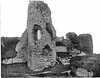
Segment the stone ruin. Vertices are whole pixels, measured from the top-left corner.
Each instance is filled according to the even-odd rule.
[[[28,67],[33,71],[41,71],[45,69],[46,68],[52,67],[60,64],[65,65],[72,65],[72,66],[79,63],[79,65],[82,63],[79,59],[82,57],[84,58],[82,60],[86,59],[85,60],[86,62],[84,64],[88,61],[86,61],[87,56],[89,56],[93,54],[93,45],[92,36],[89,34],[80,34],[79,36],[75,33],[74,32],[70,32],[66,34],[66,39],[65,39],[62,37],[57,37],[56,35],[56,31],[52,23],[51,16],[51,12],[47,4],[42,1],[32,1],[29,3],[28,10],[27,27],[25,31],[23,33],[21,37],[19,38],[15,48],[15,50],[17,53],[18,54],[14,57],[13,58],[13,63],[22,62],[27,62]],[[86,70],[81,68],[80,69],[80,65],[77,70],[76,69],[74,71],[76,70],[76,75],[80,76],[81,75],[79,71],[82,70],[86,72],[88,71]],[[90,72],[87,74],[92,75],[94,74]],[[55,71],[54,68],[53,70]],[[77,68],[77,65],[76,66]],[[82,64],[81,66],[82,67]]]
[[[20,40],[17,45],[19,47],[16,47],[16,52],[17,50],[19,54],[18,55],[20,58],[20,55],[24,55],[24,60],[28,62],[28,67],[29,65],[30,69],[35,70],[41,70],[46,67],[54,65],[56,61],[56,50],[55,46],[56,40],[56,32],[52,24],[51,16],[51,12],[48,6],[44,2],[38,1],[39,2],[36,1],[32,2],[31,2],[28,7],[28,12],[27,27],[24,33],[23,33],[21,38],[20,39]]]
[[[18,56],[16,57],[20,58],[24,59],[23,60],[28,62],[28,66],[34,71],[37,71],[42,70],[47,67],[50,66],[51,66],[55,65],[56,61],[56,53],[59,52],[67,52],[67,48],[66,47],[61,45],[62,46],[56,46],[56,43],[60,43],[62,39],[60,41],[60,38],[57,38],[56,33],[56,31],[53,25],[52,24],[51,16],[51,12],[48,6],[48,5],[41,1],[33,1],[32,3],[31,1],[28,7],[28,12],[27,27],[23,34],[22,33],[22,38],[21,36],[20,40],[17,45],[16,50],[18,52]],[[76,48],[78,43],[79,43],[77,35],[73,33],[68,33],[67,36],[76,46]],[[85,37],[87,42],[85,44],[83,41],[83,44],[87,46],[86,47],[88,47],[86,44],[87,44],[91,45],[91,47],[89,46],[89,50],[90,48],[89,52],[92,53],[92,47],[93,49],[92,45],[90,44],[92,44],[92,40],[89,39],[88,42],[86,37]],[[83,35],[79,35],[81,36],[79,36],[80,40],[84,39],[85,40]],[[73,44],[72,46],[69,46],[73,48]],[[84,48],[85,50],[85,46],[84,45]],[[91,37],[92,36],[88,37],[91,38]],[[66,42],[65,46],[67,44]],[[83,38],[81,37],[83,36]]]

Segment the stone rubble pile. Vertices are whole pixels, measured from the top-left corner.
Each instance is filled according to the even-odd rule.
[[[57,37],[56,35],[56,31],[52,23],[51,16],[51,12],[47,4],[42,1],[32,1],[29,3],[28,10],[27,27],[20,38],[16,40],[15,39],[16,43],[12,42],[12,44],[10,43],[6,48],[6,44],[7,46],[9,42],[10,41],[5,41],[3,40],[5,39],[1,38],[2,43],[1,48],[2,63],[5,64],[19,63],[23,62],[27,62],[27,66],[33,71],[41,71],[49,68],[49,72],[50,70],[52,74],[70,76],[74,77],[81,76],[85,76],[89,77],[96,76],[100,76],[100,55],[93,54],[93,45],[92,36],[89,34],[83,34],[77,35],[76,33],[72,32],[67,33],[66,35],[66,39],[63,38],[65,37]],[[10,47],[11,45],[14,45],[14,48]],[[13,50],[12,53],[11,53],[10,54],[11,50]],[[13,56],[14,52],[16,54]],[[8,39],[6,38],[5,38],[6,40]],[[6,42],[8,43],[5,43]],[[11,55],[12,54],[12,57]]]

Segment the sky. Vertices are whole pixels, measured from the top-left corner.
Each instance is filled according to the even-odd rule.
[[[53,26],[55,27],[56,31],[58,37],[64,36],[65,38],[66,33],[70,32],[74,32],[78,35],[84,33],[88,33],[92,35],[93,41],[93,49],[94,53],[100,53],[100,47],[99,49],[100,39],[100,21],[100,0],[41,0],[48,4],[52,13],[51,15],[52,19]],[[27,25],[27,15],[29,0],[2,0],[1,3],[1,14],[0,18],[1,22],[1,33],[0,35],[3,36],[12,37],[16,37],[16,36],[20,37],[25,30]]]

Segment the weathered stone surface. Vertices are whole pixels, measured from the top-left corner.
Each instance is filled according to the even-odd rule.
[[[27,25],[28,37],[28,41],[31,46],[33,45],[34,47],[34,43],[32,43],[32,40],[34,42],[36,33],[35,35],[34,32],[35,34],[37,30],[40,30],[42,35],[42,33],[43,33],[50,36],[52,39],[56,36],[56,33],[54,27],[52,25],[51,16],[51,12],[48,6],[46,6],[48,5],[41,1],[34,1],[30,3],[28,9],[28,20],[26,21],[28,21]]]
[[[74,74],[76,72],[78,68],[82,68],[87,70],[89,72],[93,72],[93,76],[100,76],[99,73],[100,75],[99,71],[100,73],[100,56],[98,55],[93,55],[89,56],[78,56],[71,58],[70,63],[74,70]]]
[[[17,53],[18,51],[19,53],[26,44],[27,42],[28,44],[28,39],[27,28],[22,34],[22,36],[18,39],[21,40],[17,43],[15,51],[16,49]]]
[[[92,36],[89,34],[81,34],[77,37],[80,39],[80,43],[82,44],[81,49],[81,51],[83,51],[87,54],[92,54],[93,52],[93,45]]]
[[[89,72],[85,69],[83,68],[79,68],[77,69],[75,74],[80,77],[92,77],[93,76],[93,72],[91,72],[93,71]]]
[[[73,43],[77,43],[77,34],[73,32],[70,32],[66,34],[66,38],[67,36],[71,41]]]
[[[68,51],[71,50],[76,49],[80,50],[80,44],[81,46],[80,41],[76,33],[72,32],[70,32],[66,34],[66,39],[68,44],[67,47]]]
[[[53,26],[52,25],[51,16],[51,12],[47,4],[46,4],[42,1],[34,1],[30,3],[28,7],[28,13],[27,26],[28,42],[28,66],[33,70],[42,70],[44,68],[49,66],[47,65],[51,65],[51,62],[54,63],[56,58],[55,44],[56,32]],[[37,37],[39,37],[38,35],[40,35],[40,38]],[[45,53],[46,51],[46,55],[44,55]],[[38,33],[39,30],[39,34]]]
[[[2,59],[7,59],[15,57],[17,54],[16,50],[15,52],[16,44],[17,44],[19,40],[18,37],[1,37],[1,43],[2,41],[1,48],[1,59],[4,60]]]
[[[55,47],[56,52],[67,52],[67,50],[65,46],[59,46]]]
[[[28,39],[27,28],[22,34],[22,35],[19,40],[20,40],[17,44],[15,50],[17,51],[17,55],[14,59],[14,60],[21,59],[24,61],[22,62],[27,61],[28,57]]]

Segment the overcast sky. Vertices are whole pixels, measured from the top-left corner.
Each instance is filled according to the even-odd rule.
[[[79,35],[80,34],[84,33],[88,33],[92,35],[93,39],[94,52],[96,53],[100,53],[100,46],[99,48],[100,40],[100,8],[100,0],[42,0],[46,3],[47,3],[51,10],[52,14],[52,19],[53,25],[55,28],[57,32],[57,36],[61,37],[66,35],[66,33],[70,32],[74,32]],[[20,37],[26,28],[27,24],[27,12],[28,8],[29,0],[2,0],[1,3],[1,36],[15,37],[16,36]]]

